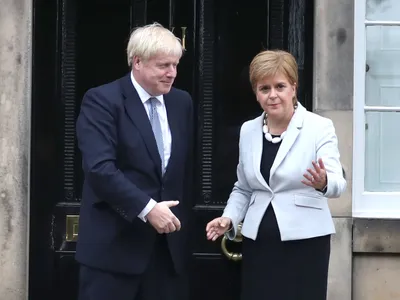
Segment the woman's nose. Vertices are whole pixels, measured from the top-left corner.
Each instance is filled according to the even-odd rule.
[[[277,93],[276,93],[275,89],[271,89],[270,93],[269,98],[276,98],[277,97]]]

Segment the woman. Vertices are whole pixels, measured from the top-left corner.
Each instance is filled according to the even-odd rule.
[[[254,58],[250,66],[250,80],[258,102],[264,111],[262,115],[243,124],[240,134],[237,179],[222,216],[211,221],[206,225],[207,239],[214,241],[225,233],[231,240],[235,237],[238,224],[243,221],[242,232],[243,237],[242,286],[242,300],[322,300],[326,299],[327,279],[330,251],[330,236],[335,230],[326,198],[338,198],[345,190],[346,182],[343,176],[336,134],[332,121],[307,111],[297,100],[296,93],[298,78],[297,63],[292,55],[283,51],[263,51]]]

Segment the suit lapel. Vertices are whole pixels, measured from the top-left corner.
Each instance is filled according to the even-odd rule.
[[[164,173],[164,177],[172,167],[175,160],[174,159],[177,153],[175,152],[179,149],[178,144],[181,139],[177,138],[179,130],[179,106],[175,103],[170,91],[170,93],[164,95],[164,100],[166,108],[167,113],[167,117],[171,133],[171,153],[165,174]]]
[[[262,122],[263,119],[265,114],[263,113],[260,117],[256,118],[254,125],[254,127],[252,133],[252,147],[251,147],[253,154],[253,167],[256,177],[261,184],[265,187],[270,190],[270,188],[262,175],[260,170],[262,155],[263,145]]]
[[[121,83],[122,87],[123,94],[125,98],[125,107],[128,115],[140,133],[144,141],[150,155],[150,156],[156,165],[158,171],[159,169],[159,175],[161,178],[161,160],[160,156],[158,152],[156,141],[154,135],[146,110],[133,85],[130,78],[130,74],[129,74],[123,78]]]
[[[291,122],[289,124],[285,138],[283,139],[276,156],[273,164],[270,171],[270,179],[271,179],[276,170],[282,162],[294,144],[300,132],[303,123],[305,108],[299,103],[295,113],[292,118]]]

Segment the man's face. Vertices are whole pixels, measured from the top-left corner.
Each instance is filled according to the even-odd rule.
[[[177,67],[180,58],[172,55],[158,54],[144,61],[137,57],[134,57],[133,62],[133,73],[136,80],[151,96],[157,96],[168,93],[170,90],[177,74]]]

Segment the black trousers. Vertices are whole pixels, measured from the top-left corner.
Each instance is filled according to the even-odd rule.
[[[257,239],[254,241],[250,239],[244,238],[242,251],[243,255],[242,268],[242,300],[325,300],[327,292],[327,281],[330,252],[330,235],[308,239],[282,242],[280,239],[280,234],[275,214],[271,204],[267,210],[261,222]]]
[[[176,274],[171,257],[169,252],[165,235],[160,235],[155,245],[151,260],[148,267],[144,273],[139,275],[131,275],[108,272],[82,265],[80,267],[80,273],[79,300],[177,300],[188,300],[188,283],[185,276]]]

